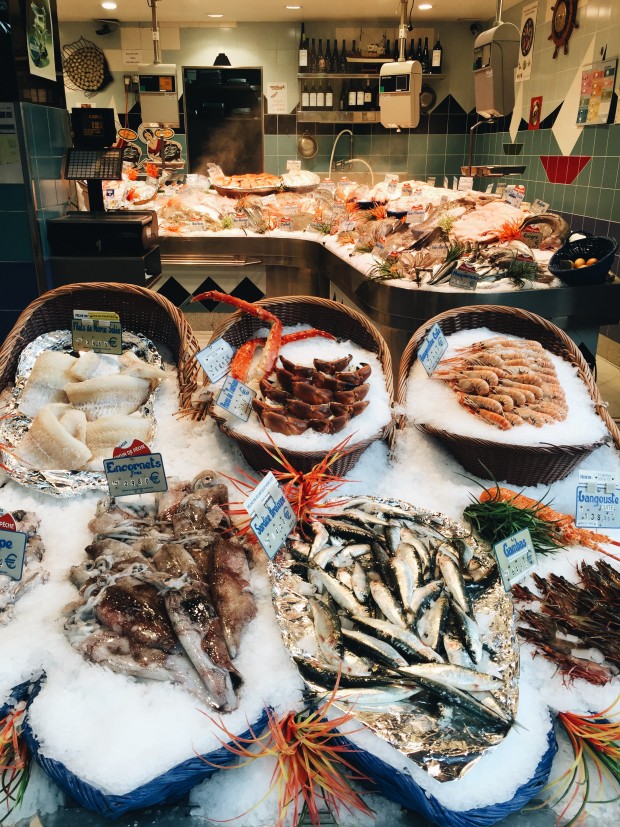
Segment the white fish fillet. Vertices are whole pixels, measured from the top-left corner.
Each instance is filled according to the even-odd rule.
[[[161,382],[164,377],[164,373],[161,368],[151,365],[137,357],[133,351],[125,351],[119,359],[123,374],[141,378],[157,383]]]
[[[19,405],[19,411],[32,418],[47,404],[55,402],[68,402],[64,386],[71,381],[71,370],[76,361],[71,355],[62,352],[49,350],[43,352],[37,357],[22,393]]]
[[[138,439],[145,442],[149,439],[153,423],[150,418],[125,415],[116,415],[103,417],[95,422],[88,422],[86,426],[86,444],[95,456],[111,457],[113,449],[119,445],[125,440],[131,441]]]
[[[87,422],[84,412],[71,408],[60,417],[59,422],[71,436],[83,443],[86,443],[86,430]]]
[[[50,405],[41,409],[34,419],[28,432],[16,447],[15,454],[17,458],[28,463],[39,470],[79,470],[90,460],[91,452],[89,448],[69,433],[61,423],[58,417],[59,411],[54,411],[55,406]]]
[[[120,372],[120,368],[119,359],[115,356],[107,354],[98,354],[94,352],[81,352],[79,358],[75,362],[71,370],[71,375],[69,381],[82,381],[100,376],[114,374]]]
[[[129,414],[135,411],[147,400],[150,390],[150,384],[148,380],[123,374],[104,376],[65,385],[65,390],[70,402],[76,408],[83,411],[90,422],[102,417],[120,414]]]

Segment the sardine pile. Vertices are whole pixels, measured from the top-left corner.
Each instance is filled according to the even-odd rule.
[[[26,533],[27,539],[22,576],[20,580],[16,580],[4,574],[0,574],[0,625],[5,625],[12,619],[15,603],[20,597],[37,584],[46,582],[48,578],[48,573],[41,564],[45,551],[43,543],[38,533],[40,521],[37,515],[33,512],[21,510],[9,512],[16,523],[16,531]]]
[[[555,368],[546,351],[538,341],[496,336],[459,349],[458,355],[441,361],[433,375],[449,384],[454,390],[461,405],[479,417],[502,430],[506,430],[526,423],[538,427],[566,419],[568,411],[564,392],[558,381]]]
[[[499,584],[494,558],[482,552],[468,536],[455,536],[454,524],[442,517],[396,501],[362,497],[349,500],[310,525],[311,539],[292,538],[283,557],[277,558],[273,568],[275,600],[284,637],[305,679],[312,688],[332,689],[339,680],[338,702],[352,701],[354,714],[362,710],[376,713],[384,719],[378,727],[361,718],[378,731],[390,729],[385,713],[393,711],[398,722],[389,739],[405,751],[415,751],[403,727],[404,716],[417,710],[411,720],[416,727],[425,718],[437,741],[437,732],[454,725],[454,738],[468,741],[469,752],[483,749],[486,736],[495,744],[513,724],[518,656],[514,640],[511,603]],[[460,719],[460,735],[456,735],[456,719]],[[440,750],[435,742],[432,751],[435,756]]]
[[[249,565],[244,547],[225,538],[231,522],[223,508],[229,501],[227,485],[217,481],[214,472],[204,471],[190,483],[169,478],[169,491],[156,496],[156,510],[153,514],[145,508],[109,498],[100,500],[95,518],[89,524],[95,539],[86,549],[88,560],[71,570],[70,578],[80,592],[80,602],[69,605],[65,628],[71,642],[87,659],[136,678],[168,680],[181,685],[222,712],[237,708],[236,690],[243,680],[232,662],[237,655],[244,627],[255,617],[256,609],[251,591]]]

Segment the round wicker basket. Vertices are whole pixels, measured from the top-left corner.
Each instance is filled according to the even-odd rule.
[[[305,324],[327,331],[342,339],[347,339],[377,355],[382,367],[390,402],[393,402],[392,362],[389,350],[381,335],[368,319],[356,311],[335,301],[307,296],[268,298],[255,303],[279,317],[285,326]],[[224,421],[212,412],[213,417],[223,433],[236,443],[250,466],[260,472],[279,469],[279,465],[274,456],[274,448],[268,441],[260,442],[243,435],[227,427]],[[242,311],[235,311],[212,333],[211,342],[222,337],[236,349],[249,339],[255,337],[258,330],[265,327],[265,323]],[[352,469],[366,449],[374,442],[380,439],[390,440],[394,424],[391,422],[370,438],[357,442],[350,442],[345,452],[331,467],[334,475],[343,475]],[[324,451],[296,451],[280,448],[282,453],[297,471],[309,472],[326,455]]]
[[[574,365],[590,394],[598,414],[603,420],[610,434],[609,438],[598,442],[580,445],[552,445],[538,446],[516,445],[458,435],[426,424],[417,426],[423,431],[439,439],[453,454],[467,471],[478,476],[521,485],[549,484],[565,477],[596,448],[605,442],[612,442],[620,449],[620,432],[607,411],[590,370],[578,348],[562,330],[536,314],[520,309],[501,306],[489,305],[462,307],[447,311],[432,318],[414,333],[403,354],[398,374],[397,402],[401,407],[406,405],[409,374],[421,344],[433,324],[438,323],[444,334],[448,336],[459,331],[485,327],[497,332],[537,340],[549,351]],[[405,428],[406,418],[402,415],[398,425]]]
[[[195,359],[199,346],[190,326],[181,312],[166,298],[143,287],[121,283],[90,282],[65,285],[45,293],[33,301],[20,315],[0,350],[0,392],[13,381],[18,360],[23,348],[40,335],[57,329],[71,329],[73,309],[108,311],[114,311],[119,314],[123,328],[141,333],[151,339],[168,347],[177,363],[179,375],[180,395],[180,408],[189,407],[192,394],[197,387],[196,381],[199,366]]]

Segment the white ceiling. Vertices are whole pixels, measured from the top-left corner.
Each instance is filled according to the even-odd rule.
[[[157,12],[160,22],[168,22],[224,24],[228,22],[272,22],[324,20],[338,20],[391,21],[397,24],[400,13],[400,3],[396,0],[299,0],[301,10],[287,10],[285,5],[295,3],[296,0],[157,0]],[[101,7],[101,0],[57,0],[59,21],[86,20],[98,18],[115,18],[123,22],[150,22],[151,12],[146,0],[115,0],[118,8],[107,11]],[[415,0],[412,17],[413,23],[419,25],[426,21],[451,20],[469,20],[486,21],[495,16],[495,0],[426,0],[433,5],[432,10],[422,11],[417,8],[421,0]],[[506,8],[516,4],[520,0],[505,0],[504,4]],[[208,13],[223,13],[222,19],[209,18]]]

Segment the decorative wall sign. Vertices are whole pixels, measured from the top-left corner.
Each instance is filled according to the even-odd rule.
[[[534,2],[528,3],[524,8],[522,12],[519,60],[516,71],[515,78],[516,82],[530,79],[531,68],[534,45],[536,22],[538,10],[538,0]]]
[[[540,126],[542,107],[542,96],[541,96],[531,98],[528,126],[528,130],[538,130]]]
[[[578,0],[558,0],[552,8],[553,13],[551,21],[551,33],[547,40],[552,40],[555,45],[553,56],[554,60],[557,57],[560,47],[563,47],[564,54],[568,54],[568,42],[574,28],[579,28],[576,18]]]
[[[581,84],[579,104],[576,123],[580,125],[599,124],[608,124],[617,72],[617,58],[593,63],[590,68],[583,70]]]
[[[56,72],[54,52],[54,38],[49,0],[32,0],[32,2],[24,4],[27,10],[27,35],[29,70],[31,74],[43,77],[56,82]]]
[[[287,82],[278,82],[276,83],[267,83],[267,114],[288,114]]]
[[[175,134],[174,130],[170,127],[160,127],[147,123],[141,123],[138,129],[138,135],[140,139],[146,146],[147,153],[149,160],[155,163],[162,163],[162,152],[165,157],[166,164],[182,165],[185,161],[182,157],[182,145],[177,141],[171,140]]]

